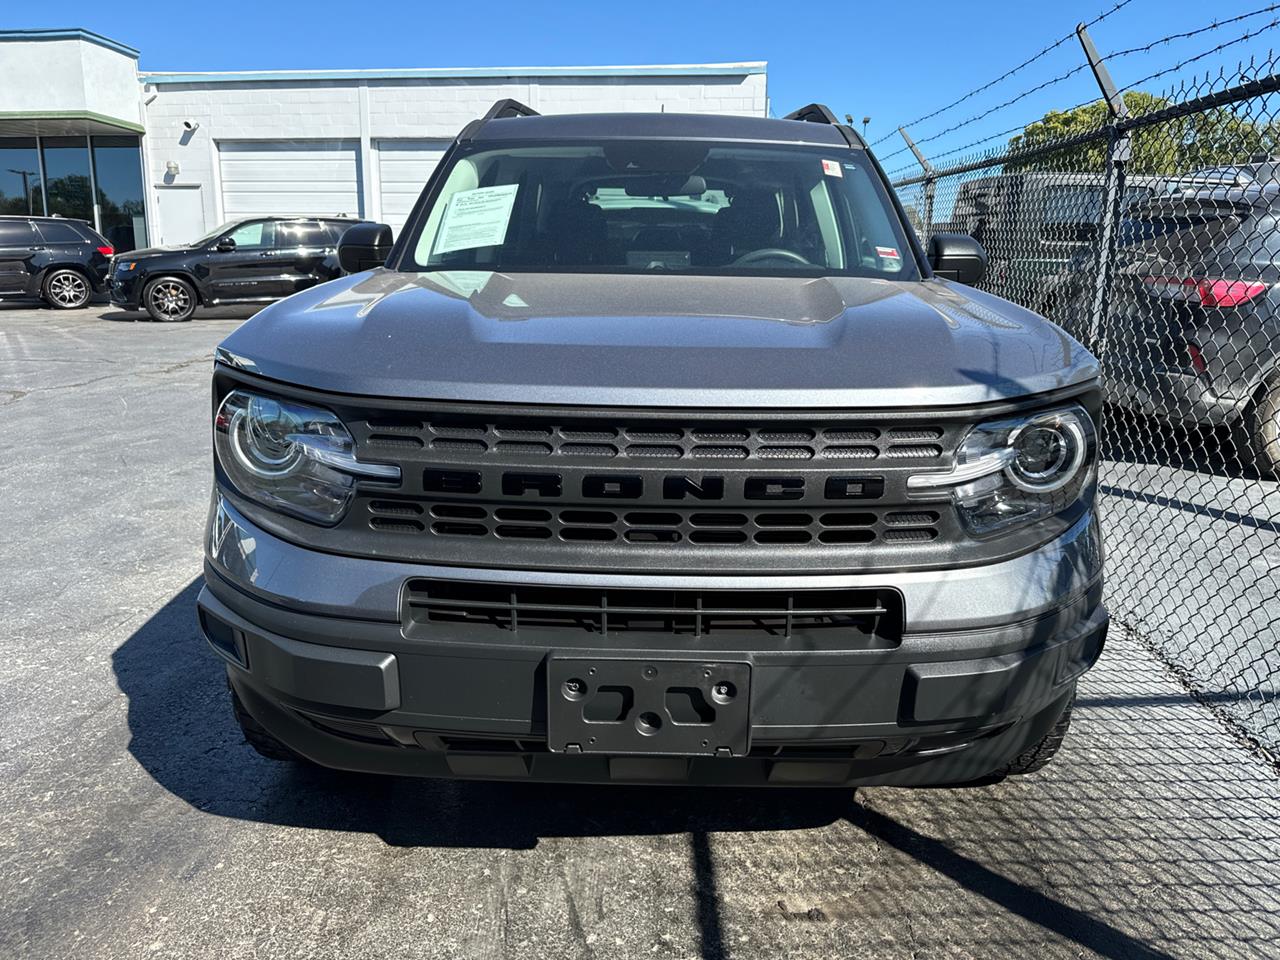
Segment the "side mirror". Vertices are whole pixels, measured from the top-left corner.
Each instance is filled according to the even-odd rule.
[[[936,233],[929,239],[928,258],[935,276],[970,285],[975,284],[982,279],[987,267],[988,260],[986,252],[980,243],[971,236],[957,233]]]
[[[230,237],[222,237],[216,243],[215,250],[219,252],[233,252],[236,248],[236,241]]]
[[[342,235],[338,243],[337,252],[340,267],[344,273],[351,274],[381,266],[386,260],[393,244],[392,230],[388,225],[375,223],[357,223],[348,228]]]

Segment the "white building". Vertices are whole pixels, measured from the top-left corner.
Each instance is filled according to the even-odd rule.
[[[581,67],[440,68],[202,73],[138,72],[137,50],[84,30],[0,31],[0,213],[57,214],[89,220],[121,249],[192,240],[224,222],[245,215],[350,215],[386,222],[398,231],[431,170],[458,131],[499,99],[512,97],[544,113],[615,111],[705,112],[765,116],[768,110],[765,63]]]

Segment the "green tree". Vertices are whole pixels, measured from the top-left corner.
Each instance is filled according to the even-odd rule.
[[[1258,122],[1250,117],[1247,103],[1231,107],[1220,107],[1139,128],[1131,134],[1132,152],[1128,172],[1140,175],[1179,175],[1208,166],[1247,161],[1253,156],[1275,152],[1280,141],[1280,130],[1275,122]],[[1101,172],[1106,159],[1106,139],[1102,137],[1021,161],[1016,156],[1019,152],[1055,143],[1075,136],[1103,130],[1109,115],[1104,101],[1100,100],[1065,111],[1049,111],[1043,118],[1028,125],[1009,141],[1009,151],[1015,158],[1004,166],[1006,171],[1053,170],[1071,172]],[[1130,116],[1144,116],[1172,106],[1170,100],[1137,90],[1122,94]]]

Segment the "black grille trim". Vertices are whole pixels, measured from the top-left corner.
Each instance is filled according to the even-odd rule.
[[[938,538],[942,515],[936,511],[888,511],[873,509],[841,509],[835,506],[813,509],[674,508],[667,505],[647,504],[647,509],[628,509],[616,504],[598,508],[579,505],[538,507],[504,503],[399,501],[384,497],[363,502],[370,530],[407,535],[423,535],[460,540],[494,537],[501,539],[554,540],[567,544],[602,543],[623,546],[630,544],[746,545],[811,544],[871,544],[877,542],[927,542]]]
[[[901,642],[904,614],[901,594],[891,589],[759,590],[755,591],[596,587],[493,583],[459,580],[418,578],[405,583],[402,614],[407,633],[426,636],[443,631],[524,634],[568,630],[608,637],[639,634],[653,636],[770,638],[783,641],[811,638],[819,634],[837,634],[842,649],[889,649]]]
[[[779,462],[849,460],[912,460],[926,465],[943,457],[944,428],[932,425],[881,428],[867,427],[748,424],[700,425],[697,421],[678,423],[627,421],[606,426],[579,421],[565,415],[549,418],[496,416],[468,418],[451,415],[425,419],[418,416],[377,415],[354,425],[359,439],[373,449],[397,450],[428,449],[437,463],[471,462],[478,458],[550,463],[564,458],[616,461],[641,460],[648,464],[667,462]]]

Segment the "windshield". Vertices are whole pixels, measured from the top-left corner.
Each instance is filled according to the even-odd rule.
[[[741,275],[842,275],[918,280],[918,272],[898,217],[865,155],[847,150],[779,145],[729,145],[684,141],[619,140],[593,144],[554,142],[497,148],[475,147],[455,157],[427,211],[411,226],[402,269],[635,273],[665,272]]]
[[[238,220],[224,223],[203,236],[190,242],[187,246],[194,247],[202,246],[225,234],[244,221]]]

